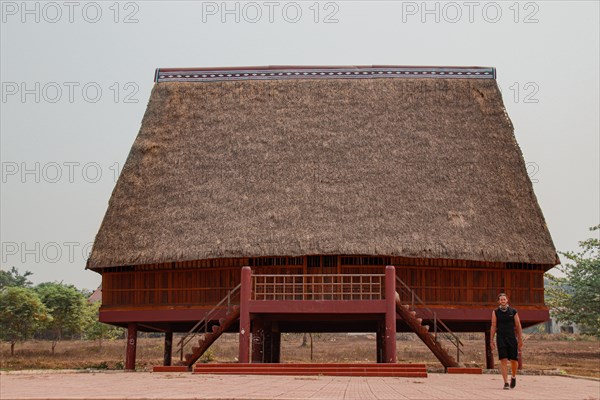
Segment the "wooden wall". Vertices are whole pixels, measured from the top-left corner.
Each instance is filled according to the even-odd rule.
[[[241,266],[250,265],[256,274],[382,274],[386,265],[395,265],[398,276],[415,291],[427,305],[495,305],[497,292],[508,292],[512,304],[542,306],[544,295],[543,280],[544,266],[525,264],[487,263],[459,260],[411,259],[396,257],[384,257],[310,256],[305,257],[274,257],[251,259],[247,258],[193,261],[113,268],[102,271],[103,307],[195,306],[214,305],[226,295],[228,291],[239,283]]]

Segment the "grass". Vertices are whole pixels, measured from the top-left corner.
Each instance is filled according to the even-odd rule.
[[[114,370],[123,369],[123,364],[126,344],[124,339],[110,341],[105,340],[101,347],[97,341],[63,341],[58,344],[55,355],[51,355],[51,344],[47,341],[30,341],[16,345],[15,355],[11,358],[9,344],[5,343],[0,344],[0,368],[4,370],[47,369],[105,369]],[[541,334],[528,336],[523,351],[524,371],[547,372],[559,373],[561,370],[568,374],[596,377],[600,379],[600,340],[593,338],[575,335],[545,335]],[[356,336],[348,336],[344,334],[313,334],[313,363],[340,362],[375,362],[375,336],[371,334]],[[441,367],[438,361],[421,341],[413,334],[399,334],[397,344],[398,361],[405,363],[425,363],[432,368]],[[159,338],[150,338],[140,337],[138,341],[137,356],[137,369],[142,370],[149,370],[156,365],[162,365],[163,351],[163,340]],[[202,362],[237,362],[238,348],[237,334],[225,334],[210,348],[210,352]],[[302,335],[296,334],[282,334],[281,362],[311,362],[310,353],[310,346],[301,347]],[[464,345],[464,355],[460,358],[466,365],[485,368],[485,355],[483,334],[461,334]],[[176,362],[180,356],[174,353],[173,358]]]

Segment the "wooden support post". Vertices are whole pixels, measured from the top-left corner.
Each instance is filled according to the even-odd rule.
[[[281,332],[279,331],[278,322],[273,322],[271,331],[272,335],[271,337],[272,343],[272,361],[270,362],[276,363],[280,363],[280,359],[281,337]]]
[[[249,304],[251,299],[252,283],[252,272],[250,267],[246,266],[242,268],[241,274],[240,309],[239,353],[239,363],[249,363],[250,331],[250,319]]]
[[[273,363],[272,334],[272,321],[264,321],[264,336],[263,351],[264,351],[263,355],[264,363]]]
[[[264,357],[265,334],[264,323],[263,318],[255,318],[252,322],[252,358],[251,356],[252,363],[261,363],[265,362]]]
[[[168,331],[166,332],[165,333],[164,354],[163,366],[171,366],[172,356],[172,349],[173,333],[172,331]]]
[[[394,266],[386,266],[385,277],[385,298],[386,302],[385,345],[385,363],[397,363],[396,346],[396,275]]]
[[[377,322],[376,339],[376,363],[384,363],[385,358],[384,351],[385,324],[381,322]]]
[[[130,322],[129,324],[128,322],[127,342],[126,352],[125,369],[131,371],[135,371],[136,354],[137,338],[137,323]]]
[[[494,357],[493,352],[491,346],[491,334],[490,329],[486,329],[485,332],[485,345],[486,365],[486,369],[493,369],[494,367]]]

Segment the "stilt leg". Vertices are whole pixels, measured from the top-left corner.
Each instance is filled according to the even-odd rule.
[[[173,332],[169,331],[165,333],[164,354],[163,365],[166,366],[171,366],[172,354],[172,348]]]
[[[489,369],[493,369],[494,367],[494,357],[493,352],[491,346],[491,333],[489,329],[485,331],[485,344],[486,364],[486,368]]]
[[[126,353],[125,368],[126,370],[135,371],[136,354],[137,338],[137,323],[128,323],[127,344]]]

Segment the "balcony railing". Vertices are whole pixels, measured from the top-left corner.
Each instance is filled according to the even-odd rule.
[[[385,275],[381,274],[318,274],[314,275],[252,275],[253,282],[252,299],[257,300],[383,300],[385,296],[384,285]]]

